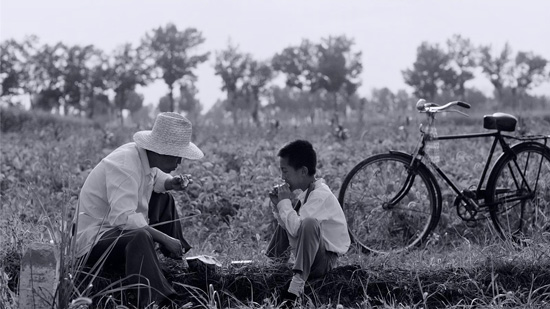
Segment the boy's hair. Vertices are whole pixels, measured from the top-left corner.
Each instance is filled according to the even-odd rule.
[[[308,168],[308,175],[313,176],[316,172],[316,168],[317,158],[316,153],[311,143],[305,140],[296,140],[282,147],[278,152],[278,156],[282,158],[286,158],[288,160],[288,164],[294,168],[294,169],[298,169],[304,166]]]

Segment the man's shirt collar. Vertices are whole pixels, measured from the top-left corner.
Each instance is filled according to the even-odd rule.
[[[136,147],[138,150],[139,157],[142,165],[143,170],[146,176],[152,174],[152,170],[149,164],[148,158],[147,155],[146,150],[136,145]]]

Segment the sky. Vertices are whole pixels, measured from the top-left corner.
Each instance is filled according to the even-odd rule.
[[[221,79],[213,73],[215,52],[225,49],[229,42],[238,46],[240,51],[250,53],[256,60],[266,60],[287,47],[297,45],[305,38],[317,42],[329,36],[344,35],[355,40],[354,51],[362,51],[363,72],[359,95],[368,97],[373,88],[387,87],[393,91],[403,89],[412,92],[403,80],[402,71],[411,67],[415,60],[417,47],[423,42],[442,45],[456,33],[478,45],[491,45],[496,50],[501,50],[507,41],[514,51],[529,51],[550,60],[550,0],[276,0],[28,0],[0,0],[0,40],[12,38],[20,40],[29,35],[38,35],[40,43],[93,44],[108,53],[124,43],[138,44],[147,32],[172,22],[180,29],[197,28],[206,40],[197,52],[211,51],[210,59],[196,68],[198,96],[206,111],[218,100],[227,97],[221,90]],[[157,104],[160,97],[167,93],[167,85],[161,80],[137,91],[144,95],[146,104]],[[483,75],[468,83],[490,95],[493,88]],[[550,95],[550,82],[532,90],[533,94]]]

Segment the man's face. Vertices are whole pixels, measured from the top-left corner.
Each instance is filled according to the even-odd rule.
[[[280,163],[281,175],[284,181],[290,186],[290,190],[292,191],[297,189],[302,179],[302,169],[295,169],[291,166],[288,163],[288,159],[286,158],[280,157]]]
[[[159,157],[157,169],[158,168],[161,170],[166,173],[169,173],[175,170],[180,163],[181,163],[182,159],[181,157],[177,157],[166,155],[158,155]]]

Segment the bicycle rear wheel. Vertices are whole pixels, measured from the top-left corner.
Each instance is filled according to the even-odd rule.
[[[517,240],[531,237],[538,233],[545,232],[550,232],[550,149],[541,144],[532,142],[525,142],[512,147],[516,158],[512,155],[504,155],[496,162],[490,174],[487,184],[487,203],[489,207],[491,218],[496,229],[502,238],[511,238]]]
[[[361,162],[352,169],[345,178],[339,193],[339,199],[347,219],[349,229],[352,239],[366,251],[378,253],[396,252],[401,251],[419,244],[425,240],[438,221],[441,210],[440,203],[440,192],[435,178],[425,165],[419,165],[410,171],[411,155],[390,153],[372,156]],[[403,197],[398,201],[394,201],[399,195]]]

